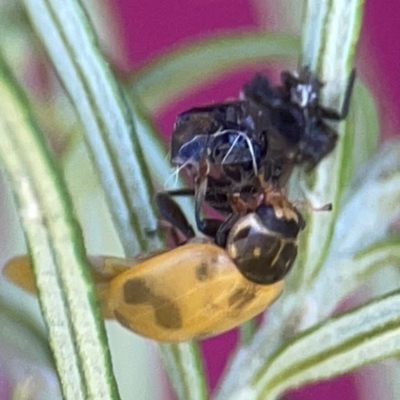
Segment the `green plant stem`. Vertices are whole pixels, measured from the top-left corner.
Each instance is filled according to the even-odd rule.
[[[164,365],[179,400],[207,400],[207,391],[204,373],[199,348],[197,343],[193,341],[192,342],[184,343],[178,345],[172,344],[164,344],[160,346],[161,353]]]
[[[354,64],[354,55],[360,31],[363,9],[363,0],[324,1],[308,0],[306,4],[303,38],[302,65],[308,65],[324,84],[321,101],[324,105],[337,110],[341,110],[341,106],[351,70]],[[315,172],[307,194],[313,206],[333,203],[333,209],[332,213],[310,213],[307,219],[307,231],[302,240],[306,242],[306,253],[302,253],[302,261],[305,266],[302,279],[298,279],[299,285],[311,283],[318,273],[326,257],[332,238],[335,221],[338,214],[341,197],[346,186],[347,168],[346,148],[353,139],[350,135],[354,134],[346,129],[346,120],[338,126],[339,138],[334,152],[322,161]]]

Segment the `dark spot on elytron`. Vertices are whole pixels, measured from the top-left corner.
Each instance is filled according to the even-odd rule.
[[[207,263],[201,263],[196,269],[195,273],[196,275],[196,279],[199,281],[203,281],[207,280],[208,276],[208,267]]]
[[[238,289],[240,290],[236,290],[229,298],[228,300],[228,304],[231,308],[235,304],[241,300],[241,298],[245,291],[243,290],[245,289]]]
[[[167,329],[178,329],[182,327],[182,320],[179,309],[172,301],[165,297],[156,295],[146,284],[145,280],[141,279],[130,279],[125,283],[123,287],[124,301],[129,305],[149,304],[153,308],[155,323],[160,326]],[[119,314],[115,311],[116,317],[120,321],[122,325],[129,327],[129,323]]]
[[[131,326],[128,320],[121,314],[116,310],[115,309],[114,313],[116,320],[122,325],[128,329],[131,330]]]
[[[178,329],[182,327],[182,320],[180,312],[178,307],[172,302],[165,298],[161,297],[155,297],[152,304],[154,308],[155,312],[155,319],[157,324],[162,327],[166,329]]]
[[[254,291],[244,290],[246,289],[242,288],[237,290],[229,297],[228,302],[229,307],[230,307],[237,310],[238,309],[242,308],[242,307],[253,299],[254,299],[255,295]]]
[[[124,297],[124,301],[128,304],[141,304],[151,302],[152,294],[150,290],[143,279],[132,279],[127,281],[124,285],[123,289]]]

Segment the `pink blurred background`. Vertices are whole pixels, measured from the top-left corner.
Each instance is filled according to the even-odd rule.
[[[126,73],[134,71],[164,51],[183,42],[203,36],[235,29],[255,30],[261,28],[257,25],[259,18],[250,0],[171,0],[163,1],[149,0],[145,2],[132,0],[109,0],[116,14],[118,34],[125,42],[124,57],[119,67]],[[388,0],[384,2],[376,0],[366,0],[364,19],[358,51],[357,64],[359,78],[365,81],[378,100],[378,107],[380,114],[385,116],[385,120],[381,121],[382,137],[399,134],[400,82],[400,31],[398,27],[400,19],[400,5],[397,0]],[[236,96],[243,82],[254,74],[253,70],[236,74],[193,95],[182,99],[157,116],[157,122],[163,133],[170,134],[176,114],[192,106],[223,100],[229,97]],[[290,393],[288,399],[293,400],[329,399],[357,400],[356,377],[360,372],[337,379],[309,386],[304,389]],[[211,390],[215,388],[229,354],[237,340],[237,332],[232,332],[202,342],[202,350],[205,357],[205,365]]]

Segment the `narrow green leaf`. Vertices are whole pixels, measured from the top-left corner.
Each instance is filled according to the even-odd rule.
[[[392,265],[397,260],[398,254],[396,247],[396,238],[390,238],[393,234],[392,227],[400,215],[399,205],[400,201],[400,143],[391,143],[386,145],[364,166],[358,172],[349,189],[337,220],[329,252],[318,277],[309,288],[309,295],[320,304],[325,304],[318,310],[320,317],[325,317],[330,314],[339,302],[351,293],[360,283],[364,279],[378,269]],[[330,287],[328,292],[325,287]]]
[[[259,26],[270,32],[292,33],[297,35],[301,28],[301,18],[303,11],[305,0],[281,0],[278,2],[274,0],[264,0],[260,1],[251,2],[250,5],[253,9],[253,15],[255,16]]]
[[[6,299],[0,298],[0,323],[2,327],[0,331],[0,342],[4,347],[6,342],[7,346],[11,346],[18,349],[24,358],[37,361],[44,362],[50,366],[54,365],[50,350],[47,342],[47,338],[39,328],[37,323],[18,310],[16,310],[10,305]]]
[[[252,377],[256,375],[260,369],[277,349],[281,346],[283,340],[282,336],[286,334],[285,329],[290,330],[298,320],[295,318],[291,319],[287,317],[293,309],[293,304],[298,305],[300,301],[297,295],[287,296],[283,299],[278,299],[267,312],[266,319],[259,327],[254,334],[251,342],[241,344],[237,349],[234,355],[229,362],[225,375],[221,380],[221,384],[213,398],[218,400],[233,399],[249,399],[247,389],[253,392],[251,385]],[[245,391],[241,392],[244,387]]]
[[[345,85],[349,72],[353,66],[353,62],[355,50],[361,26],[364,0],[341,0],[337,1],[331,0],[307,0],[305,9],[302,39],[302,65],[307,65],[321,77],[324,81],[328,82],[329,92],[336,93],[339,98],[335,101],[340,101],[342,89]],[[325,93],[326,99],[332,96]],[[336,84],[340,81],[342,86]],[[338,88],[334,89],[334,86],[341,86]]]
[[[302,64],[309,66],[325,84],[321,99],[323,104],[340,111],[343,98],[353,64],[353,59],[360,29],[363,6],[363,0],[322,1],[308,0],[306,7],[303,41]],[[317,274],[324,261],[332,239],[334,224],[338,214],[341,197],[347,184],[348,171],[350,167],[346,157],[355,144],[354,131],[346,130],[346,123],[342,122],[338,128],[340,136],[335,151],[321,162],[315,172],[308,189],[307,196],[314,207],[329,203],[333,203],[333,211],[329,213],[311,213],[307,219],[307,230],[302,239],[306,246],[307,254],[303,257],[304,267],[304,276],[302,282],[311,283]]]
[[[350,312],[326,322],[301,335],[281,349],[274,357],[260,369],[260,373],[253,378],[253,388],[256,395],[248,399],[274,399],[287,390],[313,382],[334,377],[360,367],[398,354],[400,350],[400,292],[396,292],[388,296],[381,298]]]
[[[319,308],[319,318],[324,318],[331,314],[339,302],[345,298],[362,283],[366,281],[372,274],[381,269],[390,267],[399,268],[400,264],[400,237],[394,237],[387,240],[377,243],[358,253],[354,257],[342,259],[338,257],[335,262],[333,261],[325,266],[326,271],[315,281],[315,285],[309,290],[309,295],[325,306]],[[328,268],[336,268],[338,269],[333,273],[328,273]],[[325,289],[329,284],[329,292]]]
[[[353,141],[349,149],[345,148],[344,158],[349,161],[347,170],[344,171],[343,181],[344,187],[352,181],[354,175],[359,167],[369,160],[375,153],[380,132],[378,115],[375,102],[369,90],[358,80],[355,85],[352,105],[347,122],[346,129],[354,132]]]
[[[103,324],[98,315],[98,310],[86,268],[86,259],[80,230],[72,211],[72,205],[59,172],[46,146],[43,136],[33,120],[26,99],[1,58],[0,61],[0,154],[12,183],[22,223],[34,265],[42,311],[49,331],[50,341],[60,378],[65,398],[73,400],[80,399],[117,399],[118,395],[112,375]]]
[[[253,33],[242,33],[240,34],[233,34],[205,40],[179,48],[175,51],[161,57],[147,66],[133,77],[131,84],[133,93],[140,99],[144,106],[153,112],[163,107],[180,96],[203,86],[205,82],[218,78],[239,68],[251,65],[286,59],[293,61],[299,56],[299,42],[295,37],[281,34]]]
[[[324,25],[326,24],[326,20],[329,16],[329,6],[330,0],[317,1],[313,0],[306,0],[303,17],[302,47],[301,58],[301,65],[308,65],[312,71],[316,70],[320,57],[321,49],[325,35]]]
[[[35,28],[44,44],[85,128],[87,144],[102,181],[107,199],[127,255],[132,255],[142,251],[151,249],[160,245],[156,232],[157,223],[152,206],[152,189],[149,175],[139,143],[136,137],[131,111],[108,65],[101,56],[89,22],[78,0],[23,0],[24,5]]]
[[[386,141],[368,162],[359,168],[353,180],[348,187],[348,188],[345,198],[345,203],[349,202],[351,198],[358,196],[358,193],[363,190],[368,190],[367,188],[377,182],[383,183],[395,178],[396,174],[400,171],[400,143],[393,141]]]
[[[384,240],[390,233],[392,227],[399,215],[400,193],[400,143],[392,143],[386,145],[374,158],[359,171],[346,196],[347,199],[339,215],[332,240],[330,253],[324,267],[324,272],[332,278],[332,274],[340,274],[341,267],[338,260],[354,257],[363,250],[377,242]],[[339,264],[333,268],[333,263]]]
[[[194,342],[190,342],[177,345],[173,344],[166,344],[160,346],[163,363],[171,381],[179,400],[203,400],[207,399],[207,392],[204,374],[198,344]]]
[[[400,265],[400,236],[394,236],[386,240],[376,243],[369,247],[356,254],[354,258],[354,262],[368,263],[368,267],[359,270],[361,274],[366,275],[371,273],[371,268],[373,272],[378,268],[385,266],[392,266],[398,268]]]
[[[46,335],[39,329],[36,322],[29,319],[25,313],[16,311],[14,307],[10,307],[7,300],[0,298],[0,322],[1,372],[7,371],[6,377],[12,381],[13,391],[13,399],[46,400],[52,400],[61,398],[61,392],[60,387],[57,383],[57,376],[53,358],[48,343]],[[0,391],[3,399],[5,395],[4,392]],[[16,398],[16,392],[22,395]],[[18,297],[21,298],[21,292]]]
[[[173,171],[170,165],[167,153],[154,124],[150,117],[146,113],[139,101],[133,95],[130,100],[131,107],[134,111],[134,118],[135,126],[141,146],[146,152],[146,157],[151,160],[152,170],[152,176],[161,184],[167,181]]]

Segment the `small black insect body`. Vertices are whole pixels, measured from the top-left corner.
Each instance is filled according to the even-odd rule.
[[[262,75],[258,75],[243,87],[242,95],[245,99],[262,107],[270,123],[270,129],[267,134],[268,148],[265,159],[272,165],[272,170],[265,169],[266,180],[280,174],[280,185],[284,184],[295,164],[305,164],[309,170],[313,168],[327,155],[334,149],[338,138],[337,132],[327,124],[327,121],[340,121],[346,118],[349,110],[350,101],[355,79],[355,69],[350,75],[341,112],[320,105],[320,94],[323,84],[307,68],[303,68],[298,75],[285,71],[281,73],[281,86],[271,86],[268,78]]]

